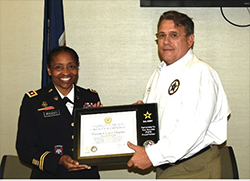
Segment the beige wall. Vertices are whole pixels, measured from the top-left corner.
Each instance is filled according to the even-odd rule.
[[[152,72],[159,63],[155,41],[156,23],[161,13],[172,8],[139,8],[139,0],[64,0],[64,9],[67,45],[74,48],[79,54],[81,63],[79,80],[78,84],[84,87],[96,89],[99,93],[104,105],[130,104],[137,100],[141,99],[148,79]],[[15,147],[16,130],[20,104],[24,93],[32,89],[40,89],[43,29],[43,0],[0,0],[0,158],[5,154],[16,154]],[[240,178],[250,178],[250,157],[249,146],[250,142],[249,127],[249,64],[250,58],[249,45],[250,39],[249,28],[241,28],[233,26],[226,22],[221,15],[219,8],[174,8],[188,14],[195,21],[195,46],[194,50],[198,56],[212,65],[218,72],[222,81],[232,109],[232,117],[228,124],[228,144],[234,147],[239,169]],[[102,178],[154,178],[154,172],[142,174],[135,173],[122,167],[101,172]],[[249,24],[249,15],[246,8],[224,8],[226,16],[236,24]]]

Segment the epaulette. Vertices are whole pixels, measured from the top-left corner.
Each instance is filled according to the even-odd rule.
[[[98,93],[96,90],[90,89],[89,90],[94,93]]]
[[[26,94],[31,98],[38,95],[38,93],[34,90],[27,92]]]

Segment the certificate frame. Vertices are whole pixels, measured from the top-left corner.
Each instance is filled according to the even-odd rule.
[[[152,103],[150,104],[124,105],[93,108],[86,108],[84,109],[78,108],[74,110],[74,146],[73,159],[77,160],[81,164],[86,164],[91,166],[106,165],[127,163],[126,162],[130,159],[134,152],[133,150],[127,147],[127,141],[131,141],[134,144],[146,147],[156,143],[159,139],[158,122],[158,118],[157,103]],[[123,127],[108,127],[112,124],[107,125],[106,121],[110,121],[111,119],[115,125],[119,124]],[[120,139],[119,141],[108,141],[107,138]],[[118,134],[109,134],[112,132],[118,132]],[[111,128],[111,132],[106,131]],[[101,128],[100,130],[93,128]],[[120,132],[117,130],[120,129]]]

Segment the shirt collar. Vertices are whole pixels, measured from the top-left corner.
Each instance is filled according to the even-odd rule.
[[[184,67],[193,56],[194,54],[193,55],[193,50],[191,49],[189,49],[187,53],[181,58],[172,64],[170,65],[166,65],[166,64],[163,60],[162,63],[161,62],[160,66],[158,66],[158,69],[157,69],[159,73],[164,69],[172,70],[179,69],[182,67]]]
[[[73,83],[73,88],[71,90],[68,94],[69,95],[65,96],[62,94],[61,93],[57,88],[55,85],[55,87],[59,94],[62,99],[65,97],[68,97],[73,103],[74,101],[74,94],[75,86]]]

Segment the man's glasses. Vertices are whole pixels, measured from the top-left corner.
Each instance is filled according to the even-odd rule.
[[[182,34],[175,32],[171,32],[167,34],[166,34],[162,32],[158,32],[160,33],[156,33],[156,36],[158,40],[162,40],[166,38],[167,37],[172,40],[175,40],[179,38],[180,36],[185,35],[187,34]]]

